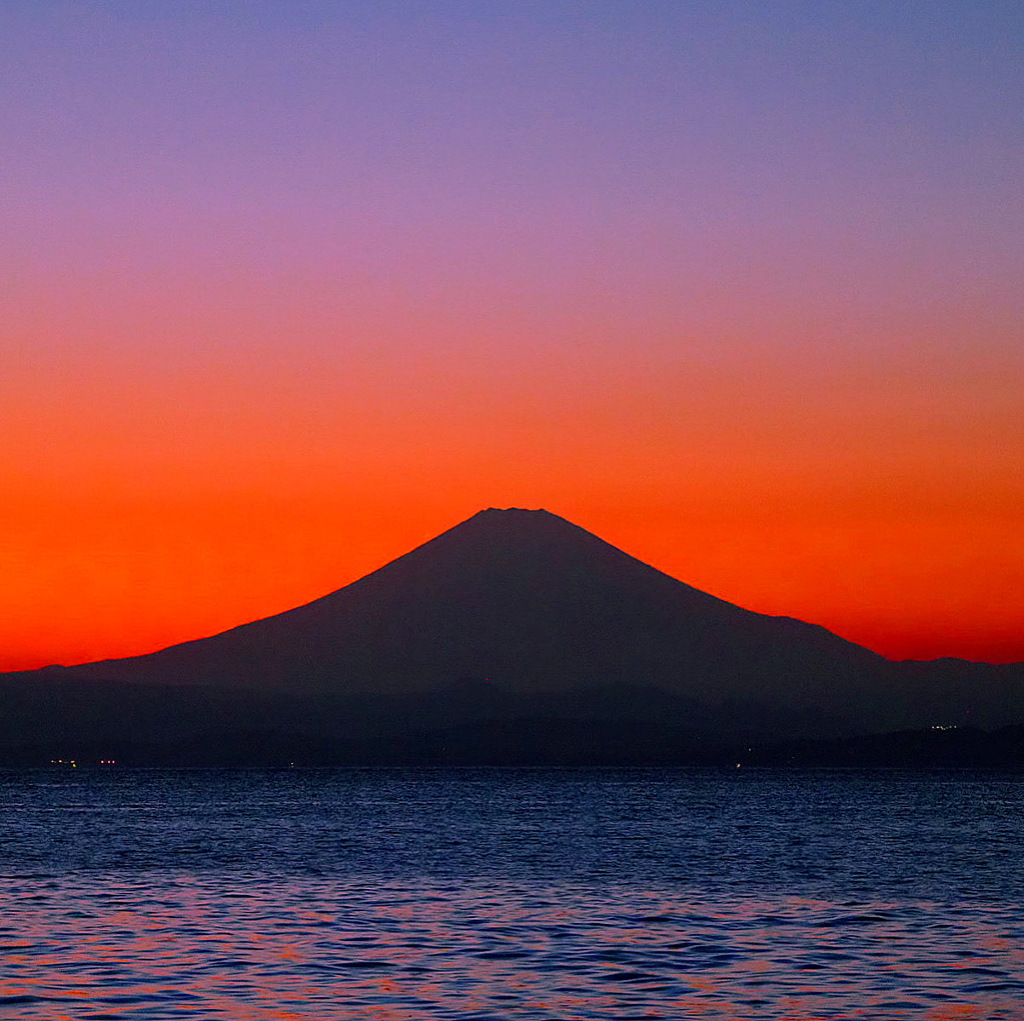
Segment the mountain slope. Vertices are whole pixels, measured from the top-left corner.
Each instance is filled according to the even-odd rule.
[[[465,677],[482,677],[524,691],[553,691],[600,683],[641,683],[674,690],[714,689],[708,693],[749,692],[750,670],[776,675],[789,669],[840,669],[842,663],[859,673],[883,668],[887,661],[822,629],[786,618],[771,618],[741,609],[684,584],[635,559],[588,532],[546,511],[489,510],[477,515],[359,581],[307,605],[209,638],[183,644],[143,657],[94,664],[75,672],[103,677],[205,685],[389,691],[425,690]]]
[[[660,711],[712,732],[829,735],[970,720],[984,725],[1024,720],[1020,671],[988,668],[987,671],[895,664],[812,624],[750,612],[688,586],[624,553],[578,526],[545,511],[485,510],[368,576],[305,606],[216,635],[139,657],[95,663],[52,673],[65,679],[237,692],[240,702],[276,706],[278,716],[287,715],[289,704],[335,708],[328,713],[339,720],[372,719],[372,727],[387,729],[388,717],[414,725],[418,713],[425,724],[560,714],[580,720],[588,704],[603,706],[601,719],[657,718]],[[307,723],[326,708],[295,710]],[[660,709],[665,695],[674,707]]]

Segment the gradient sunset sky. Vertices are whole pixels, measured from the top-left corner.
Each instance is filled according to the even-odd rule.
[[[950,656],[1024,661],[1024,9],[1019,0],[747,2],[184,0],[3,0],[0,24],[0,670],[140,653],[278,612],[342,586],[487,506],[547,507],[687,583],[754,610],[809,619],[894,658]]]

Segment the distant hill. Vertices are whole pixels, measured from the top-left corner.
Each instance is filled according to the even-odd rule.
[[[1024,665],[1000,667],[944,659],[933,663],[893,663],[816,625],[744,610],[675,580],[556,515],[540,510],[491,510],[476,515],[370,575],[307,605],[206,638],[138,657],[0,676],[0,758],[26,760],[73,746],[97,753],[117,747],[141,759],[165,755],[191,761],[307,758],[323,761],[445,761],[457,745],[462,760],[500,756],[503,741],[514,760],[549,759],[562,747],[571,761],[694,758],[737,741],[820,740],[943,724],[993,727],[1024,722]]]

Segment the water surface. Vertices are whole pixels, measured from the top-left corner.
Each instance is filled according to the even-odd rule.
[[[113,769],[0,773],[0,1014],[13,1019],[428,1019],[825,1018],[1018,1019],[1024,1016],[1024,780],[1013,774],[883,772],[434,770],[132,771]]]

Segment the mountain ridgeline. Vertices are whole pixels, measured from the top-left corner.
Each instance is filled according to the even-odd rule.
[[[1001,727],[1024,722],[1024,665],[993,666],[954,660],[897,664],[809,623],[750,612],[690,587],[637,560],[574,524],[543,510],[485,510],[377,571],[312,603],[232,630],[138,657],[0,676],[0,759],[15,762],[64,757],[113,757],[142,762],[536,763],[595,764],[708,761],[748,748],[797,741],[835,741],[866,734],[945,727]]]

